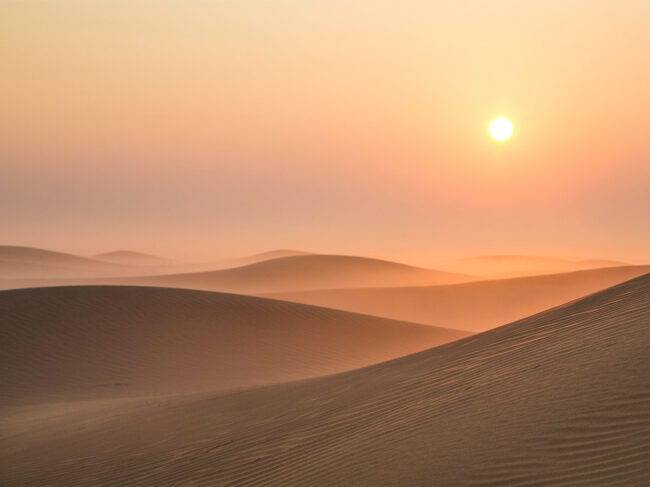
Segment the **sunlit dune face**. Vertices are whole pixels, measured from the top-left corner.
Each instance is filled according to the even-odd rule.
[[[495,140],[500,141],[504,141],[511,137],[513,130],[513,125],[507,118],[503,117],[497,117],[490,122],[488,130],[491,137]]]

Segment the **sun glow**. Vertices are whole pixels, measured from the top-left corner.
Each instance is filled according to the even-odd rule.
[[[490,122],[488,130],[491,137],[495,140],[500,141],[504,141],[508,139],[512,135],[513,131],[513,125],[507,118],[503,117],[497,117]]]

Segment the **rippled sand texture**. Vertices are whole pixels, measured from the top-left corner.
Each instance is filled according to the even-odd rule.
[[[335,375],[226,393],[209,393],[154,399],[122,399],[8,408],[3,426],[3,477],[9,485],[72,485],[76,482],[98,485],[644,485],[650,473],[650,274],[587,297],[500,328],[388,362]]]

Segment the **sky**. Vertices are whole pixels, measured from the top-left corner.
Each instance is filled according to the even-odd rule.
[[[445,1],[419,0],[155,0],[2,1],[0,8],[0,242],[87,254],[127,248],[189,260],[205,260],[281,248],[382,257],[422,264],[466,256],[505,253],[650,262],[650,3],[646,0]],[[507,116],[516,127],[510,140],[496,143],[486,132],[491,118]]]

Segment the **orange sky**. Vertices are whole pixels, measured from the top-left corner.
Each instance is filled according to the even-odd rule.
[[[394,0],[74,1],[8,2],[0,3],[0,138],[0,243],[29,245],[85,253],[125,248],[199,259],[243,254],[280,247],[379,256],[421,263],[473,254],[518,253],[645,261],[650,258],[650,136],[650,2],[643,0],[450,1],[446,2]],[[487,137],[487,123],[501,114],[516,124],[511,140],[498,144]]]

